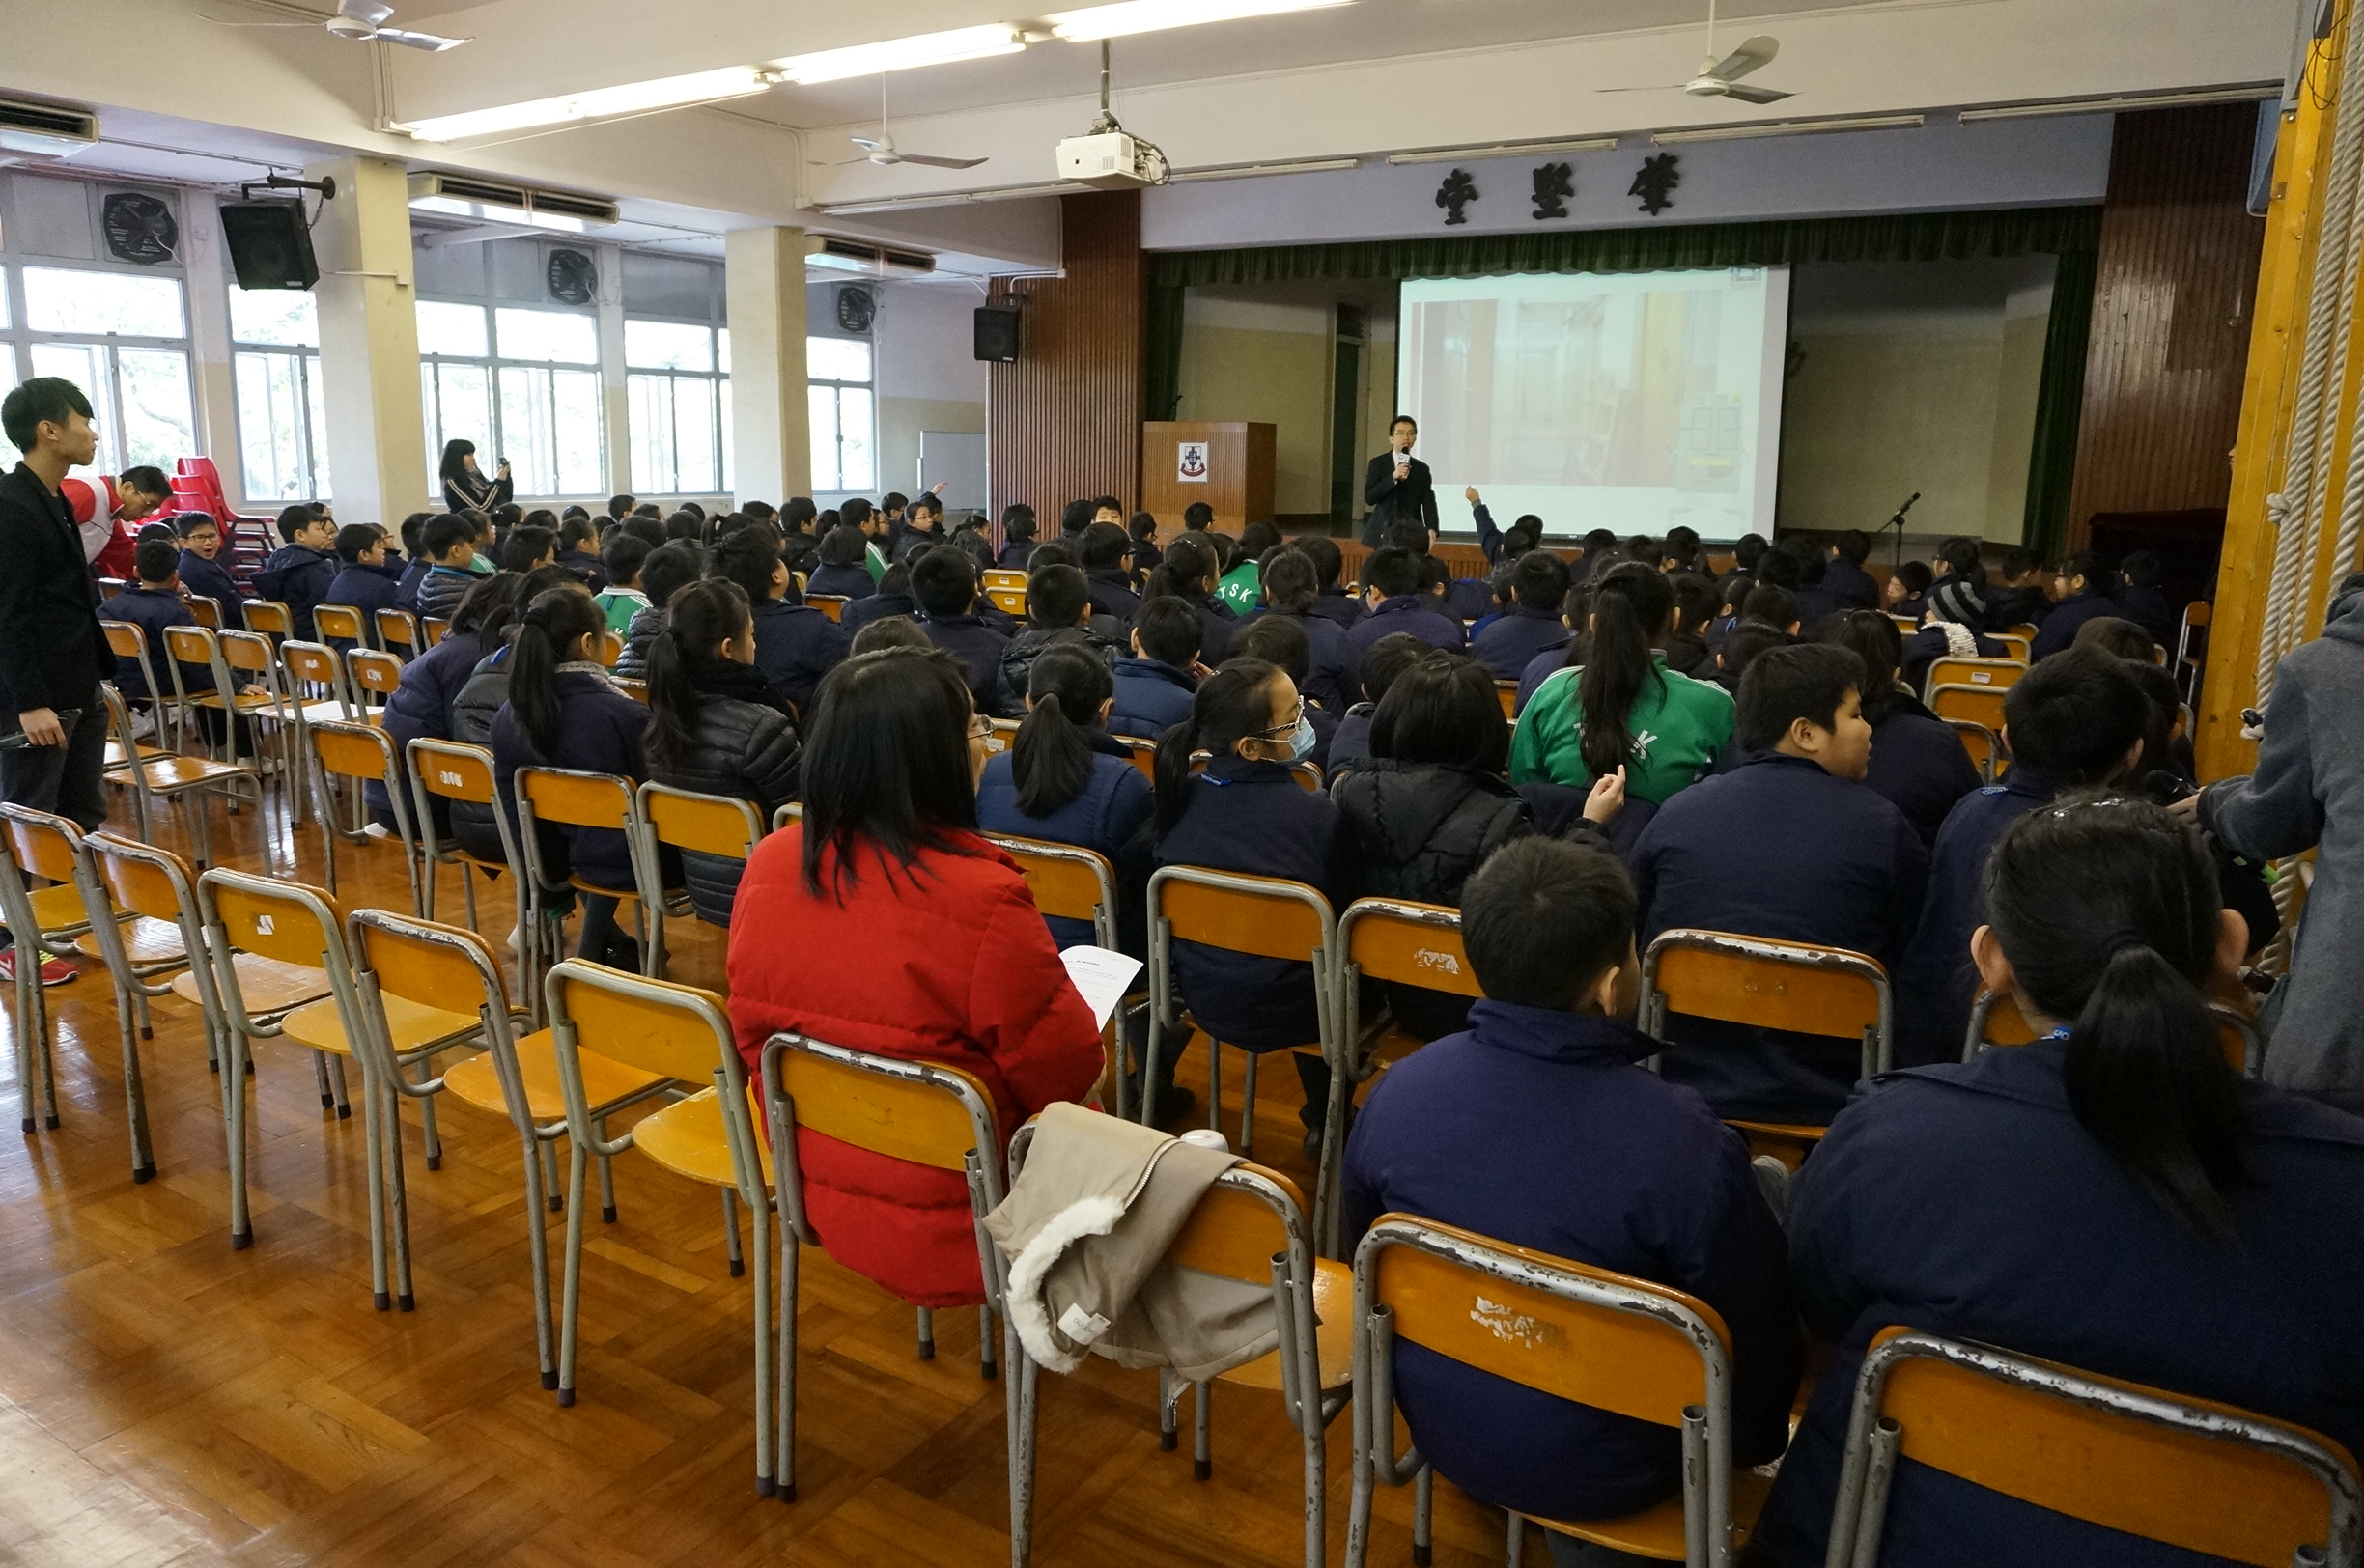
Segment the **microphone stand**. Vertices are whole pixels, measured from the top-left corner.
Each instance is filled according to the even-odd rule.
[[[1881,525],[1881,532],[1893,527],[1897,531],[1892,546],[1892,573],[1900,566],[1902,537],[1905,529],[1905,515],[1921,496],[1921,492],[1915,491],[1902,503],[1887,522]]]

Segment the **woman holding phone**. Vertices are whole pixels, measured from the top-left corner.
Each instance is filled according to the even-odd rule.
[[[487,513],[514,500],[510,462],[503,459],[494,477],[488,479],[477,464],[475,444],[463,438],[447,441],[438,469],[447,509],[454,513],[470,510]]]

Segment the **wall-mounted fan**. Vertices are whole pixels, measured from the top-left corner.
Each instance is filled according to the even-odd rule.
[[[118,192],[106,194],[101,205],[101,227],[109,254],[116,260],[147,266],[162,265],[176,259],[180,231],[170,205],[157,197],[141,192]]]
[[[598,282],[597,264],[590,255],[572,249],[554,248],[549,252],[546,266],[546,281],[550,297],[556,302],[576,306],[589,306],[595,299]]]
[[[876,303],[872,291],[865,286],[848,285],[837,289],[834,304],[836,322],[841,330],[857,336],[868,334],[875,319]]]

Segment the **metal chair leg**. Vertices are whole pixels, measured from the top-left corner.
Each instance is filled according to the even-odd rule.
[[[918,1358],[923,1360],[933,1360],[936,1351],[931,1308],[921,1307],[917,1309],[917,1332]]]
[[[1178,1403],[1185,1384],[1165,1367],[1160,1367],[1158,1403],[1161,1451],[1173,1451],[1178,1445]]]
[[[1254,1119],[1259,1053],[1248,1052],[1246,1061],[1243,1101],[1241,1114],[1241,1133],[1237,1152],[1246,1157],[1252,1148],[1252,1132]]]
[[[547,1195],[544,1160],[548,1145],[527,1132],[521,1138],[521,1152],[526,1187],[532,1290],[536,1319],[537,1351],[542,1386],[547,1390],[555,1389],[558,1380],[554,1354],[547,1247]]]
[[[378,1092],[382,1105],[379,1134],[380,1150],[387,1168],[386,1183],[388,1197],[387,1222],[393,1256],[395,1300],[399,1311],[414,1311],[415,1302],[408,1230],[407,1195],[400,1112],[401,1093],[393,1083],[382,1083]]]
[[[146,1107],[141,1058],[134,1023],[134,1009],[128,1005],[128,989],[119,983],[115,990],[121,1045],[133,1182],[138,1185],[153,1179],[155,1170]]]
[[[436,1116],[436,1096],[430,1095],[419,1099],[423,1134],[423,1147],[427,1170],[440,1171],[442,1149]],[[423,1085],[432,1080],[435,1075],[433,1056],[421,1058],[415,1065],[416,1081]]]
[[[330,1085],[327,1074],[327,1059],[324,1052],[313,1051],[313,1058],[322,1108],[330,1108],[337,1103]]]
[[[729,1274],[733,1277],[743,1276],[746,1269],[738,1224],[738,1199],[736,1190],[728,1186],[719,1189],[723,1213]]]
[[[1506,1568],[1520,1568],[1524,1554],[1525,1518],[1516,1512],[1510,1512],[1507,1516],[1506,1542]]]
[[[1012,1568],[1027,1568],[1031,1554],[1031,1506],[1035,1480],[1039,1369],[1017,1343],[1014,1328],[1004,1348],[1014,1369],[1015,1414],[1010,1423],[1009,1471],[1011,1555]]]
[[[230,1181],[231,1238],[234,1250],[250,1248],[254,1240],[249,1204],[245,1121],[246,1090],[245,1056],[250,1045],[235,1026],[222,1029],[220,1083],[223,1101]]]
[[[617,1221],[617,1210],[614,1197],[611,1159],[603,1155],[599,1161],[603,1222],[611,1224]],[[606,1142],[608,1137],[605,1117],[593,1121],[594,1133],[600,1141]]]
[[[386,1163],[380,1145],[380,1094],[374,1075],[365,1071],[363,1080],[364,1153],[367,1163],[371,1255],[374,1305],[380,1312],[391,1309],[386,1224],[387,1207]]]
[[[1430,1568],[1433,1551],[1432,1528],[1434,1473],[1432,1467],[1423,1465],[1415,1477],[1415,1511],[1413,1555],[1415,1568]]]
[[[575,1405],[580,1270],[582,1251],[581,1224],[587,1156],[581,1144],[569,1144],[567,1213],[560,1320],[560,1349],[557,1404],[563,1408]]]
[[[797,1323],[800,1278],[800,1241],[786,1214],[780,1215],[778,1223],[779,1243],[778,1324],[775,1345],[775,1363],[777,1383],[774,1449],[776,1496],[784,1502],[796,1501],[795,1458],[795,1420],[797,1383]]]
[[[1222,1048],[1221,1042],[1210,1035],[1208,1039],[1208,1057],[1209,1090],[1206,1109],[1207,1115],[1206,1125],[1209,1130],[1220,1132],[1220,1063]]]
[[[1203,1481],[1211,1478],[1211,1380],[1194,1384],[1195,1440],[1193,1471],[1194,1479]]]
[[[981,1305],[979,1309],[979,1340],[980,1377],[989,1382],[997,1379],[999,1370],[996,1358],[995,1341],[997,1330],[995,1313],[990,1305]]]

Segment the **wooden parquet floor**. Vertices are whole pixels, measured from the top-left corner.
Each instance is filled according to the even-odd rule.
[[[52,992],[63,1125],[0,1147],[0,1564],[45,1568],[361,1565],[603,1568],[606,1565],[897,1564],[985,1568],[1008,1562],[1002,1384],[979,1378],[974,1312],[939,1314],[937,1359],[916,1358],[914,1311],[809,1248],[802,1264],[799,1499],[788,1505],[754,1494],[750,1286],[728,1275],[718,1198],[630,1155],[616,1162],[619,1220],[593,1228],[583,1271],[580,1401],[562,1411],[537,1380],[519,1147],[506,1122],[444,1102],[442,1169],[426,1171],[415,1105],[404,1107],[417,1310],[380,1314],[371,1304],[361,1122],[323,1110],[304,1052],[267,1041],[257,1050],[252,1250],[231,1250],[220,1104],[193,1008],[161,1001],[144,1056],[158,1177],[131,1183],[111,990],[102,966],[88,960],[79,980]],[[1153,1377],[1095,1360],[1076,1378],[1044,1375],[1034,1561],[1047,1565],[1288,1565],[1301,1560],[1300,1444],[1274,1397],[1224,1389],[1215,1397],[1213,1478],[1192,1480],[1186,1403],[1181,1451],[1159,1451]],[[262,814],[214,812],[215,844],[231,864],[321,882],[318,827],[291,834],[275,797]],[[1438,1485],[1437,1563],[1500,1562],[1502,1518]],[[1256,1154],[1312,1188],[1297,1140],[1294,1074],[1263,1074]],[[347,903],[408,908],[398,850],[377,843],[338,847]],[[1328,1438],[1329,1561],[1341,1561],[1349,1483],[1347,1416]],[[1411,1492],[1381,1490],[1372,1562],[1410,1562]],[[676,977],[719,985],[721,933],[674,923]],[[507,938],[506,898],[480,898],[488,937]],[[188,853],[178,807],[159,813],[158,841]],[[1240,1057],[1229,1052],[1226,1126],[1236,1135]],[[1180,1078],[1204,1089],[1204,1056],[1194,1046]],[[438,912],[459,918],[458,886],[445,872]],[[14,1126],[14,1077],[0,1084]]]

